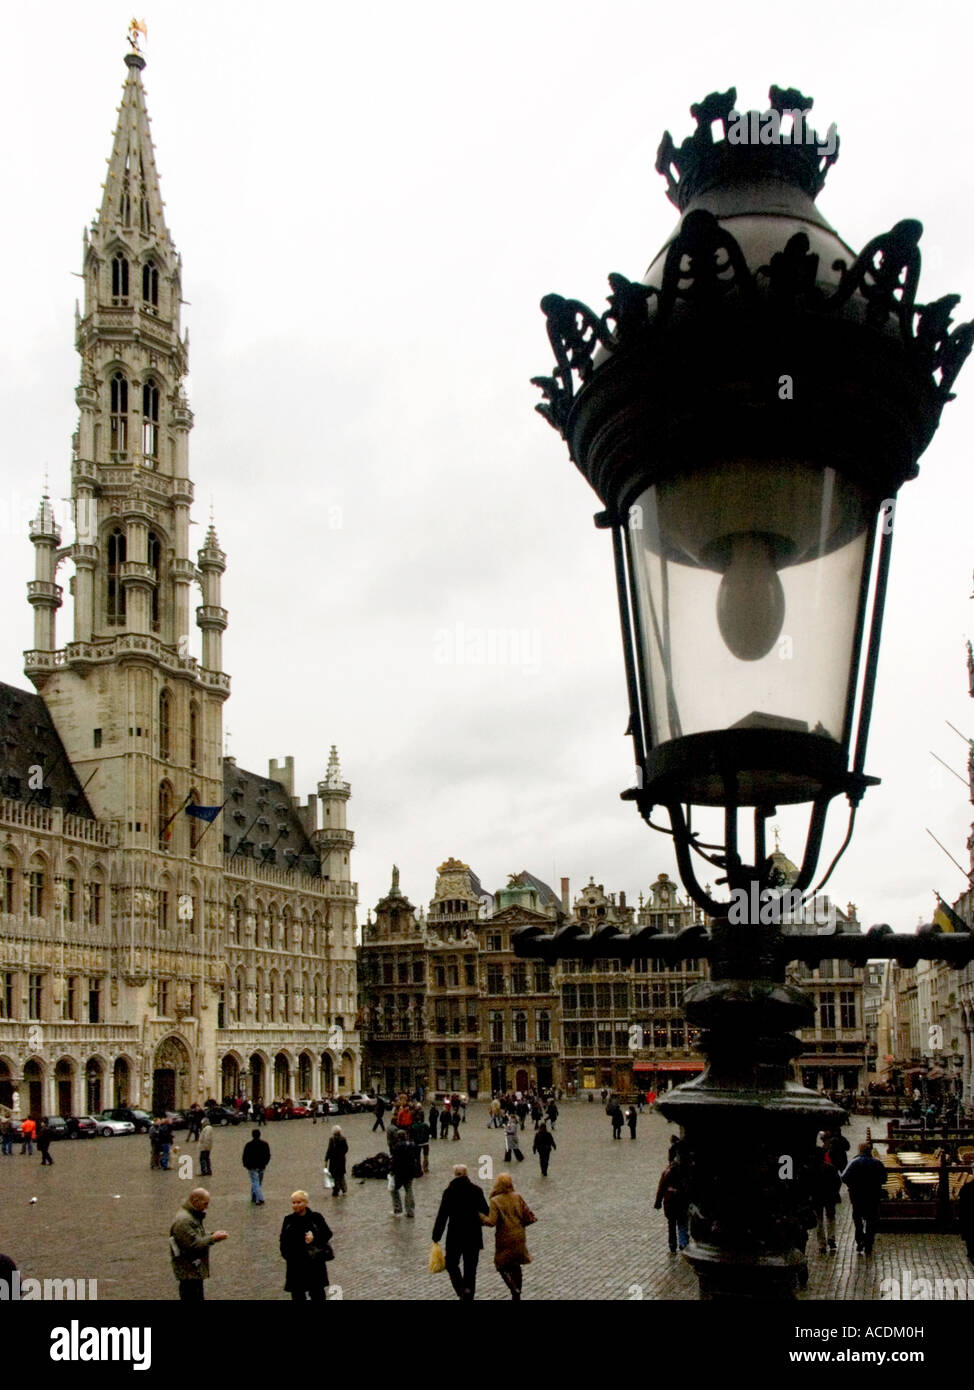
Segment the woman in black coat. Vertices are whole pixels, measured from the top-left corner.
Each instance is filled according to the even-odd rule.
[[[294,1301],[325,1301],[325,1289],[329,1282],[324,1250],[333,1235],[322,1215],[308,1208],[308,1193],[298,1190],[291,1196],[292,1214],[284,1219],[280,1236],[280,1252],[286,1263],[286,1282],[284,1287]]]
[[[551,1151],[557,1147],[553,1136],[547,1129],[546,1123],[542,1121],[539,1125],[538,1131],[534,1140],[533,1151],[538,1154],[542,1177],[547,1175]]]
[[[325,1163],[334,1183],[332,1195],[337,1199],[341,1192],[347,1195],[346,1173],[347,1163],[348,1144],[339,1126],[335,1126],[325,1156]]]

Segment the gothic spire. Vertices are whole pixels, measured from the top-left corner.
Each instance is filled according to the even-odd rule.
[[[105,240],[114,235],[127,239],[138,233],[172,245],[165,223],[162,201],[141,76],[146,61],[139,52],[129,52],[125,57],[128,73],[124,86],[121,105],[95,230]]]

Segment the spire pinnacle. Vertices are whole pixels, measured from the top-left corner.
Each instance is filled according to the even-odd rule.
[[[133,49],[124,56],[128,70],[104,186],[104,192],[96,226],[102,237],[117,236],[130,241],[136,233],[171,243],[163,216],[163,207],[141,76],[146,62],[138,47],[138,35],[145,32],[145,26],[133,21],[128,34]]]

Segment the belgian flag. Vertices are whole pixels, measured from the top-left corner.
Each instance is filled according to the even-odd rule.
[[[935,894],[937,901],[937,907],[933,919],[934,923],[941,931],[951,933],[959,932],[968,933],[971,929],[947,903],[941,898],[939,894]]]

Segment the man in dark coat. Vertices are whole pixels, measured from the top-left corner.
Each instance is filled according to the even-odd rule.
[[[347,1184],[346,1180],[348,1145],[340,1127],[335,1125],[325,1156],[325,1163],[334,1183],[332,1195],[335,1200],[343,1193],[347,1196]]]
[[[430,1103],[428,1121],[430,1128],[430,1136],[431,1140],[437,1140],[438,1111],[434,1103]]]
[[[835,1228],[835,1209],[841,1198],[841,1176],[838,1168],[826,1160],[824,1150],[816,1149],[810,1157],[807,1173],[807,1187],[809,1199],[816,1218],[816,1229],[819,1253],[824,1255],[827,1249],[832,1252],[836,1251]]]
[[[551,1100],[546,1108],[547,1121],[549,1129],[553,1131],[559,1114],[559,1110],[555,1100]]]
[[[53,1160],[50,1155],[50,1146],[53,1139],[53,1132],[48,1123],[47,1118],[43,1117],[40,1122],[37,1137],[37,1147],[41,1154],[41,1166],[53,1166]]]
[[[541,1121],[533,1145],[533,1151],[538,1154],[542,1177],[547,1175],[551,1152],[557,1147],[553,1136],[547,1129],[546,1123]]]
[[[613,1139],[621,1139],[622,1130],[624,1121],[622,1109],[617,1101],[608,1109],[608,1114],[611,1120],[612,1126],[612,1135]]]
[[[677,1253],[677,1249],[683,1250],[688,1242],[688,1222],[689,1196],[686,1172],[679,1157],[671,1158],[661,1177],[654,1205],[657,1210],[662,1208],[668,1224],[668,1244],[671,1255]]]
[[[243,1166],[248,1170],[251,1182],[251,1202],[260,1205],[265,1204],[262,1189],[262,1183],[264,1172],[269,1164],[271,1157],[269,1145],[261,1139],[259,1129],[253,1129],[251,1140],[244,1146],[242,1157]]]
[[[430,1127],[424,1117],[422,1109],[419,1109],[416,1113],[411,1130],[412,1142],[417,1146],[417,1176],[429,1173],[429,1151]]]
[[[378,1128],[384,1131],[385,1127],[383,1117],[386,1112],[387,1107],[382,1096],[378,1096],[376,1101],[375,1110],[375,1120],[372,1129],[372,1133]]]
[[[412,1184],[415,1177],[418,1152],[416,1145],[411,1141],[408,1131],[398,1131],[396,1141],[391,1152],[391,1171],[394,1182],[392,1194],[394,1215],[401,1215],[403,1207],[400,1192],[405,1190],[405,1213],[407,1218],[414,1218],[415,1208]]]
[[[842,1174],[842,1181],[849,1191],[855,1232],[857,1253],[871,1255],[875,1238],[879,1204],[886,1180],[886,1169],[880,1161],[873,1157],[871,1144],[865,1142],[860,1144],[857,1158],[852,1161]]]
[[[291,1195],[292,1213],[284,1219],[280,1235],[280,1252],[286,1263],[286,1282],[284,1287],[294,1301],[326,1301],[325,1289],[329,1282],[325,1257],[325,1250],[331,1239],[332,1233],[322,1215],[309,1209],[307,1192],[300,1190]]]
[[[433,1242],[438,1242],[446,1229],[445,1264],[455,1291],[462,1301],[474,1300],[477,1266],[483,1242],[480,1214],[488,1215],[490,1208],[482,1189],[468,1178],[466,1164],[454,1165],[454,1178],[444,1191],[432,1233]],[[462,1277],[460,1271],[461,1261],[463,1266]]]

